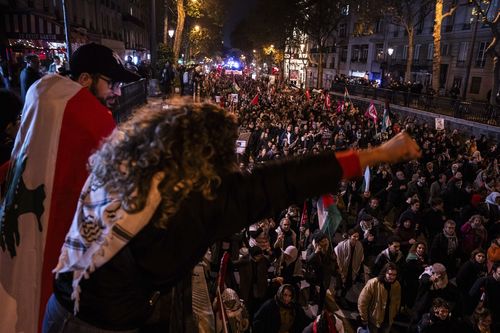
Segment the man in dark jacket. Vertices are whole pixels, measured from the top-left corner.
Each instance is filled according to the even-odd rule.
[[[285,284],[280,287],[275,297],[265,302],[255,315],[253,325],[253,333],[277,333],[282,332],[301,333],[311,320],[306,316],[302,307],[295,302],[294,289],[291,285]]]
[[[450,278],[454,277],[457,271],[458,265],[457,261],[460,256],[460,251],[459,240],[456,234],[456,223],[452,220],[448,220],[445,224],[442,232],[435,237],[430,248],[430,255],[431,263],[435,263],[437,262],[441,263],[445,266]]]
[[[490,276],[479,278],[470,290],[469,295],[472,299],[475,306],[483,299],[483,306],[491,311],[492,319],[492,325],[494,328],[491,332],[498,332],[500,328],[500,303],[498,300],[500,293],[500,262],[494,262],[492,269],[492,273]]]
[[[450,306],[450,308],[454,317],[460,319],[464,314],[464,306],[462,297],[457,287],[450,283],[449,282],[446,267],[439,263],[436,263],[431,266],[428,266],[420,277],[420,282],[413,310],[413,317],[412,322],[415,324],[430,307],[435,299],[440,298],[444,299]]]
[[[42,77],[41,73],[39,72],[40,64],[39,56],[32,54],[25,56],[26,67],[21,71],[20,77],[20,81],[21,95],[23,101],[25,100],[26,94],[30,86],[36,81]]]

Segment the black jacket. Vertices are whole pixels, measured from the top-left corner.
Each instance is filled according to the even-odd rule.
[[[137,328],[144,324],[153,311],[155,292],[166,294],[184,277],[190,274],[192,269],[215,240],[226,237],[263,218],[276,215],[292,203],[301,204],[306,198],[335,191],[343,171],[332,152],[292,160],[268,164],[261,168],[256,168],[251,175],[238,173],[234,173],[224,176],[215,200],[208,202],[198,193],[193,194],[181,204],[179,211],[170,221],[167,229],[159,229],[153,225],[155,218],[118,253],[111,260],[91,274],[89,279],[81,281],[80,310],[77,317],[99,328],[121,330]],[[54,292],[58,301],[70,312],[73,308],[73,303],[70,298],[71,291],[72,273],[60,274],[55,283]]]
[[[280,307],[274,298],[266,301],[257,312],[254,318],[253,325],[253,333],[279,333],[279,329],[281,325]],[[292,309],[294,313],[294,323],[289,333],[301,333],[311,320],[306,316],[302,307],[294,303]]]

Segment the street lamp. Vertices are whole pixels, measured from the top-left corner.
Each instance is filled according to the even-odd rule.
[[[394,49],[390,47],[387,50],[388,57],[384,57],[383,61],[380,66],[381,70],[381,77],[380,84],[381,88],[385,87],[383,85],[385,77],[384,69],[389,69],[388,61],[389,62],[394,51]],[[388,60],[386,59],[388,58]]]
[[[194,27],[194,31],[197,32],[201,31],[200,30],[200,26],[199,25],[195,25]]]
[[[393,56],[392,55],[394,51],[394,49],[390,47],[389,47],[387,51],[389,56]]]
[[[174,29],[169,29],[168,32],[168,36],[171,38],[173,38],[174,32],[175,32]]]

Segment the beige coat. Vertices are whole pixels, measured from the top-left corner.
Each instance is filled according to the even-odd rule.
[[[384,317],[388,294],[387,291],[381,282],[376,278],[371,278],[366,284],[360,294],[358,301],[358,308],[362,321],[371,323],[377,327],[381,327]],[[400,306],[401,296],[401,286],[397,280],[391,287],[391,300],[389,314],[389,321],[388,325],[391,326]]]

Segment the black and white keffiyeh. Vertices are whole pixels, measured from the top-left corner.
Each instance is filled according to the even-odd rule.
[[[88,278],[90,273],[107,262],[117,253],[150,221],[161,201],[161,196],[158,190],[158,184],[164,177],[163,173],[156,173],[151,181],[151,186],[144,209],[137,213],[130,214],[125,211],[116,193],[107,193],[105,186],[97,186],[93,175],[89,176],[82,190],[73,221],[62,248],[58,263],[53,272],[57,274],[68,272],[73,272],[73,292],[71,297],[74,302],[74,314],[79,310],[80,291],[79,283],[83,277]]]

